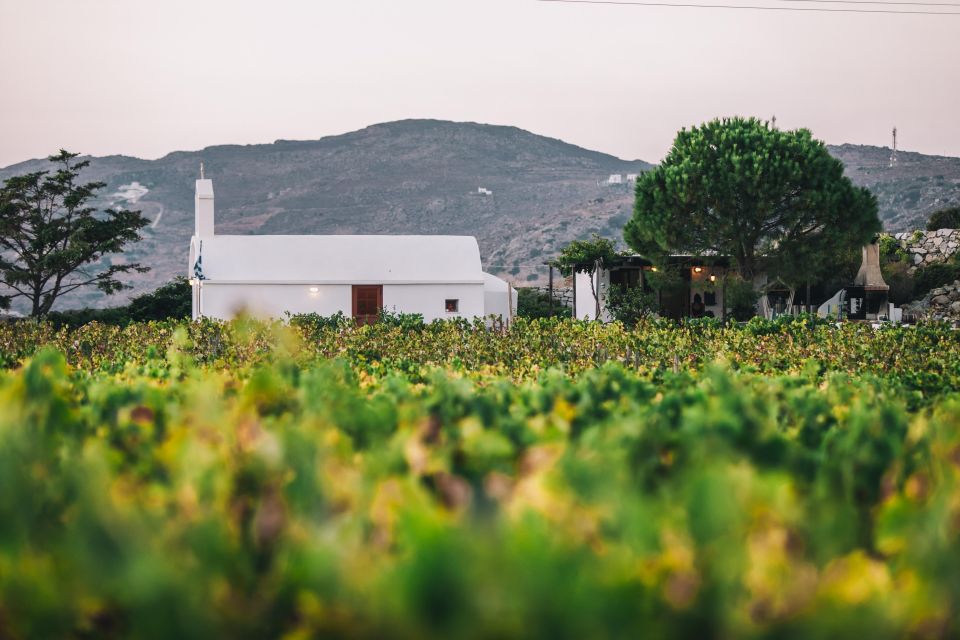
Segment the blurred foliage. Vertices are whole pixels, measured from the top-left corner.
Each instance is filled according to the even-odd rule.
[[[196,365],[237,372],[285,357],[306,368],[318,360],[342,359],[355,369],[374,374],[386,368],[403,371],[414,380],[424,380],[430,367],[441,367],[464,377],[501,376],[515,381],[532,379],[551,367],[573,377],[610,361],[630,364],[642,375],[655,378],[679,361],[684,369],[698,371],[711,361],[724,360],[734,369],[771,373],[801,373],[812,358],[825,370],[856,374],[864,370],[926,393],[960,390],[960,359],[957,355],[960,333],[944,325],[933,324],[876,331],[858,323],[812,325],[804,319],[753,320],[750,329],[718,322],[681,324],[661,319],[644,319],[631,329],[618,322],[606,324],[565,319],[516,319],[509,329],[489,332],[482,320],[394,323],[357,327],[348,319],[295,316],[289,324],[243,318],[227,323],[212,320],[135,323],[120,327],[95,322],[76,329],[28,319],[0,324],[0,367],[14,368],[48,346],[64,354],[69,365],[91,372],[117,374],[134,365],[145,370],[168,369],[185,356]],[[167,356],[173,349],[178,356],[171,361]]]
[[[313,323],[146,323],[120,328],[94,324],[72,331],[33,321],[0,326],[0,347],[10,368],[0,376],[0,637],[209,638],[314,637],[445,638],[955,637],[960,629],[960,337],[938,325],[878,332],[862,325],[831,326],[803,318],[729,328],[715,322],[642,322],[631,332],[619,324],[521,320],[502,334],[464,323],[433,323],[420,328]]]

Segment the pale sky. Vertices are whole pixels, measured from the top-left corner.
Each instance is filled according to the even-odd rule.
[[[52,153],[61,148],[94,155],[123,154],[149,158],[215,144],[271,142],[276,139],[313,139],[402,118],[435,118],[512,125],[629,159],[661,160],[678,129],[723,115],[776,116],[782,128],[805,126],[826,142],[889,145],[891,127],[899,127],[901,149],[960,157],[960,16],[872,15],[557,4],[513,0],[0,0],[0,166]],[[733,3],[831,8],[838,5],[769,0],[744,0]]]

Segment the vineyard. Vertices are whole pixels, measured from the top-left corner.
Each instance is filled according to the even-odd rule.
[[[0,324],[0,638],[253,638],[276,637],[462,638],[957,637],[960,627],[960,333],[940,325],[875,330],[855,323],[836,326],[805,319],[727,327],[708,321],[677,325],[650,320],[634,328],[566,320],[519,321],[507,331],[491,331],[478,324],[395,322],[356,328],[335,320],[305,317],[283,323],[135,323],[123,328],[94,324],[71,330],[33,322]]]

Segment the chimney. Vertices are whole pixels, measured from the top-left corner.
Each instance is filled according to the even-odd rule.
[[[195,236],[200,237],[210,237],[214,235],[214,196],[212,180],[203,178],[203,167],[201,163],[201,179],[196,181],[195,192]]]
[[[885,282],[882,276],[879,257],[879,244],[874,243],[863,246],[863,256],[862,263],[854,282],[855,286],[864,287],[865,290],[882,291],[886,291],[890,288]]]

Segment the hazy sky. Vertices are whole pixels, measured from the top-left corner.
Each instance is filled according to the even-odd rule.
[[[98,155],[118,153],[153,158],[174,150],[197,149],[212,144],[270,142],[276,139],[313,139],[389,120],[426,117],[513,125],[623,157],[657,161],[666,153],[677,129],[721,115],[776,116],[781,127],[806,126],[825,141],[888,145],[892,126],[900,129],[901,149],[960,156],[960,16],[863,15],[551,4],[519,0],[0,0],[0,167],[61,148]],[[787,6],[837,6],[791,2]],[[749,2],[785,6],[777,0]]]

